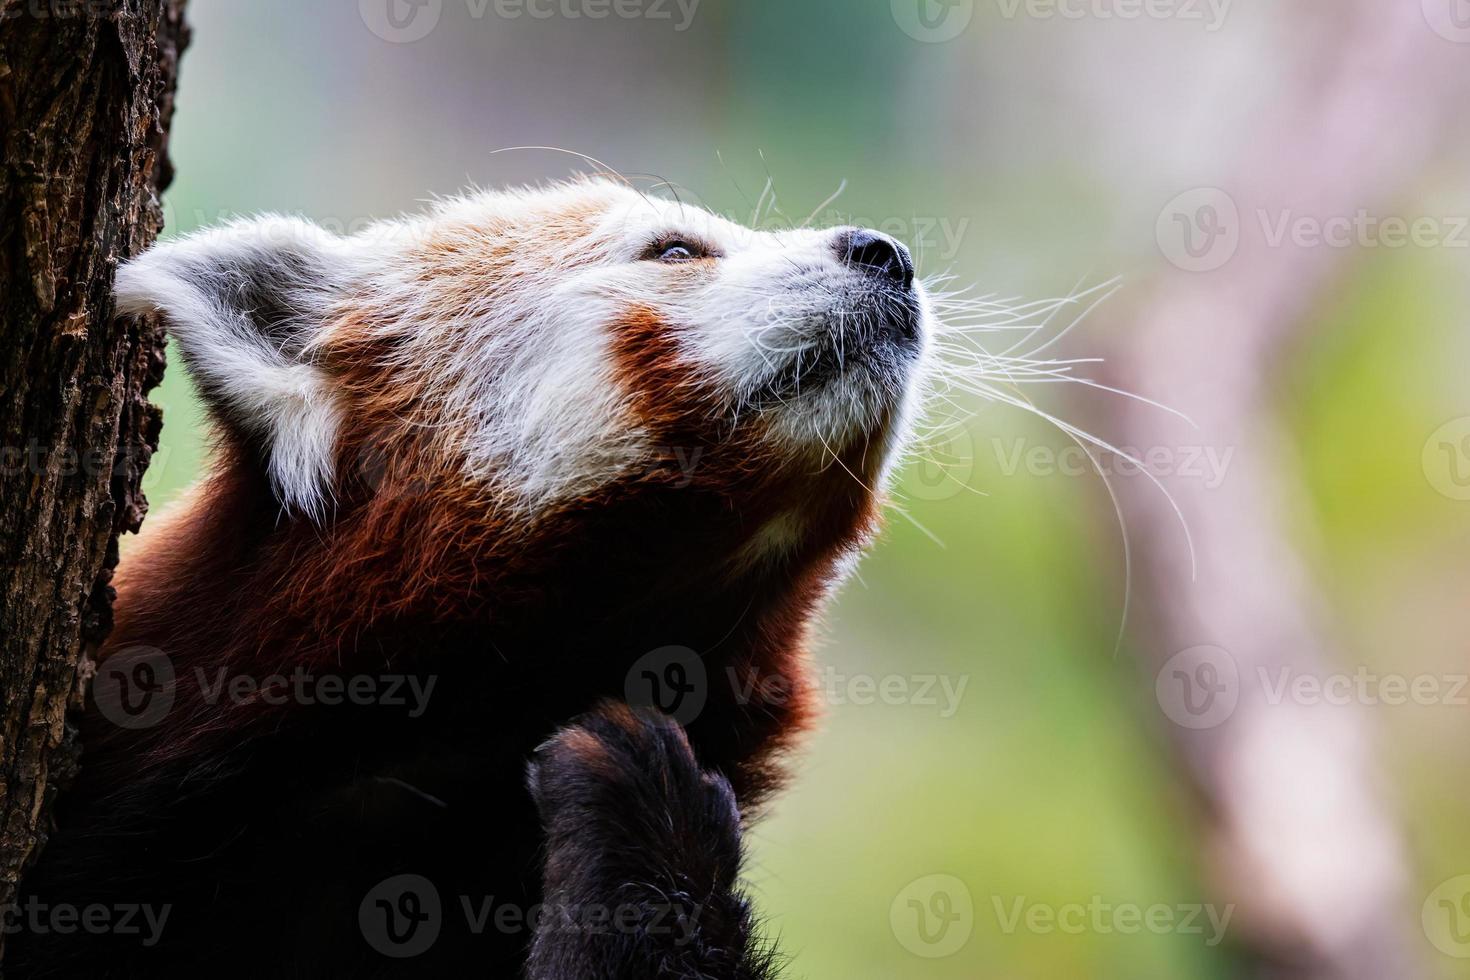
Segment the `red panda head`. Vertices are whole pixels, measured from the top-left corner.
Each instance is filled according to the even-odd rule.
[[[272,217],[244,220],[158,247],[119,269],[116,292],[123,312],[162,312],[214,416],[264,472],[285,514],[319,532],[353,527],[446,535],[459,550],[504,557],[544,527],[574,528],[577,519],[636,499],[649,536],[691,496],[714,502],[703,514],[732,513],[738,526],[706,560],[725,571],[798,553],[807,541],[830,554],[862,538],[896,446],[905,431],[929,335],[927,302],[906,249],[885,236],[859,229],[754,231],[687,204],[655,199],[613,182],[587,180],[536,190],[476,194],[440,203],[421,216],[383,222],[343,238],[303,221]],[[433,562],[453,548],[442,539],[414,559],[415,575],[435,577]]]

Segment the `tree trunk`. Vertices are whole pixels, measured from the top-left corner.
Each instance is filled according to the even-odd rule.
[[[162,414],[145,399],[164,369],[163,336],[153,324],[113,320],[110,294],[116,264],[150,245],[163,224],[159,195],[171,178],[166,146],[179,56],[187,41],[182,0],[0,0],[0,564],[0,910],[12,903],[20,877],[46,841],[50,802],[77,766],[82,751],[66,721],[91,673],[89,655],[109,631],[118,535],[138,528],[147,509],[139,480],[157,443]]]

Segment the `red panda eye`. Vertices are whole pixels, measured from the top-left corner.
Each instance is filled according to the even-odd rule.
[[[692,260],[697,257],[697,251],[694,246],[682,241],[663,243],[659,248],[657,256],[659,261],[668,262],[683,262]]]

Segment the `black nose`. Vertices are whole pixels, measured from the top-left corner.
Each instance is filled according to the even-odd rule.
[[[869,229],[846,229],[838,232],[834,247],[840,259],[846,264],[890,281],[906,291],[912,287],[915,273],[913,261],[907,248],[891,237]]]

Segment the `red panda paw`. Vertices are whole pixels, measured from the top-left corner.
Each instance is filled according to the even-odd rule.
[[[671,718],[655,710],[607,701],[563,728],[538,749],[528,771],[528,784],[552,843],[574,838],[625,846],[651,833],[661,840],[642,839],[641,843],[658,845],[662,851],[690,848],[706,851],[721,844],[739,851],[739,814],[729,782],[719,773],[701,769],[682,727]]]
[[[547,838],[543,914],[528,962],[528,980],[641,976],[673,976],[739,980],[774,977],[774,953],[757,939],[749,907],[737,884],[741,859],[741,819],[730,784],[719,772],[702,770],[679,723],[658,712],[608,701],[561,730],[539,748],[527,774]],[[557,923],[579,923],[577,928],[562,928]]]

